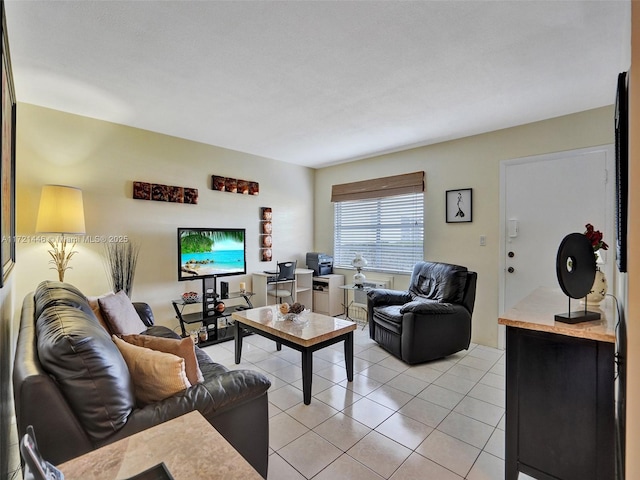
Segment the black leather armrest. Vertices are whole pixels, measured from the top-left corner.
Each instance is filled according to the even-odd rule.
[[[441,303],[436,301],[422,300],[417,300],[404,304],[399,313],[412,313],[425,315],[434,314],[451,314],[456,312],[455,305],[448,303]]]
[[[222,413],[249,402],[265,394],[269,388],[271,384],[267,377],[258,372],[247,370],[235,370],[222,373],[209,378],[205,378],[205,382],[194,385],[184,391],[163,400],[133,411],[129,417],[126,425],[113,436],[107,439],[104,444],[123,438],[197,409],[208,421]]]
[[[154,319],[153,313],[150,307],[147,303],[141,302],[132,302],[135,309],[141,319],[146,326],[149,327],[153,326],[155,322]]]
[[[411,301],[412,297],[408,291],[403,291],[384,289],[373,289],[367,292],[368,299],[373,307],[380,305],[402,305]]]
[[[256,371],[248,370],[233,370],[226,372],[217,374],[211,377],[205,374],[205,380],[203,384],[209,393],[211,400],[211,404],[216,413],[232,408],[236,405],[244,403],[265,394],[271,385],[270,380],[264,375]]]

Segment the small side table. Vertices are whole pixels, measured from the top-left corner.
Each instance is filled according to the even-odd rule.
[[[372,288],[362,286],[358,286],[354,284],[348,284],[339,286],[340,289],[343,289],[344,293],[344,299],[343,303],[345,319],[347,320],[356,321],[356,319],[349,317],[349,310],[350,306],[354,304],[354,301],[349,302],[348,297],[349,291],[359,291],[368,292]],[[368,323],[368,316],[367,316],[362,327],[363,330]],[[368,314],[367,309],[363,307],[359,307],[362,308]]]
[[[163,462],[175,480],[209,480],[213,478],[224,478],[228,480],[262,480],[261,476],[197,410],[184,415],[142,431],[66,462],[58,466],[65,476],[65,480],[112,480],[118,478],[128,478]]]

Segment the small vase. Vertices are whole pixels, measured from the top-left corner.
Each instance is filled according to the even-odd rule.
[[[587,305],[595,306],[599,306],[601,302],[605,299],[608,288],[608,285],[606,277],[602,271],[597,267],[595,277],[593,285],[590,291],[586,297]]]

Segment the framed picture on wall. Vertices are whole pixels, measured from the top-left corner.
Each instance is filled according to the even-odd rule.
[[[472,222],[472,189],[470,188],[463,189],[451,190],[446,191],[446,223],[453,223]]]
[[[2,1],[1,12],[2,21],[1,58],[2,92],[1,129],[0,189],[0,228],[1,232],[0,255],[2,270],[0,277],[0,288],[4,285],[15,262],[15,155],[16,121],[16,100],[9,53],[4,6]]]

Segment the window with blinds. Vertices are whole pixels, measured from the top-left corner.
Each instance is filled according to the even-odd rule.
[[[368,262],[367,270],[395,273],[410,273],[415,263],[423,260],[424,216],[424,193],[420,191],[414,193],[356,200],[338,201],[334,202],[334,267],[350,267],[356,252],[361,253]]]

